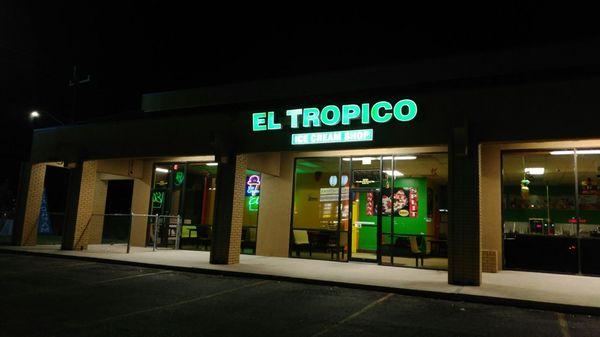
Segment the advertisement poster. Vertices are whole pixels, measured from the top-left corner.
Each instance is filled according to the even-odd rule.
[[[391,215],[393,210],[395,216],[403,217],[418,218],[418,203],[419,201],[417,188],[413,187],[401,187],[399,188],[395,188],[393,198],[390,199],[391,189],[384,189],[382,198],[383,206],[382,204],[383,215]],[[375,207],[376,201],[372,192],[368,192],[366,198],[365,211],[366,215],[373,215],[377,214],[377,207]]]

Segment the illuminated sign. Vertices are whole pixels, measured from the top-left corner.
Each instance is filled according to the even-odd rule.
[[[184,180],[185,176],[184,172],[176,172],[176,173],[174,181],[176,186],[178,186],[182,184]]]
[[[316,144],[339,143],[373,141],[373,129],[362,129],[360,130],[352,130],[338,131],[324,132],[310,133],[292,134],[291,143],[293,145],[305,145]]]
[[[364,125],[369,124],[373,121],[377,123],[386,123],[394,119],[400,122],[408,122],[414,119],[417,114],[417,106],[415,102],[409,99],[403,99],[393,104],[386,101],[380,101],[373,104],[366,103],[341,105],[341,107],[334,105],[327,105],[321,109],[314,107],[292,109],[286,110],[286,115],[289,119],[289,124],[292,129],[307,128],[312,128],[341,125],[350,125],[354,121],[359,122]],[[259,112],[252,114],[252,123],[253,131],[257,131],[278,130],[283,128],[283,124],[275,120],[275,111]]]
[[[152,208],[161,208],[164,201],[164,196],[165,196],[164,192],[160,191],[156,191],[152,193]]]
[[[248,211],[254,212],[258,211],[260,199],[260,192],[261,180],[260,175],[248,175],[246,182],[246,193],[245,193],[248,198]]]

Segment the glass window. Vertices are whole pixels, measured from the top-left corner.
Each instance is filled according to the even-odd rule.
[[[576,273],[578,269],[577,256],[577,231],[574,156],[572,151],[534,151],[530,152],[508,152],[503,154],[502,210],[504,241],[504,268]]]
[[[448,165],[448,157],[446,153],[426,154],[383,156],[382,169],[383,184],[382,189],[382,222],[381,226],[382,238],[381,259],[383,264],[433,269],[447,269],[448,261],[447,257],[448,209],[447,203]]]
[[[588,274],[600,275],[600,172],[600,151],[588,150],[583,149],[577,151],[578,200],[579,210],[579,236],[581,251],[581,273]]]
[[[209,250],[212,236],[212,227],[214,220],[214,212],[216,192],[216,183],[218,166],[213,164],[205,163],[189,163],[187,166],[185,177],[180,184],[184,189],[182,216],[182,222],[180,247],[183,249],[188,249]]]
[[[349,259],[365,261],[379,261],[383,264],[439,269],[447,269],[447,207],[448,157],[444,153],[404,156],[375,156],[320,158],[304,158],[296,159],[292,233],[290,243],[292,257],[298,257],[345,261]]]
[[[336,259],[341,257],[338,228],[338,213],[340,193],[340,158],[308,158],[296,160],[294,193],[293,198],[293,217],[292,232],[290,241],[292,256],[320,259]]]

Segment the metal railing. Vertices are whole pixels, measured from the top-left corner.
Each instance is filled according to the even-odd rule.
[[[89,219],[84,230],[90,243],[103,243],[107,241],[113,244],[124,239],[122,236],[124,231],[120,226],[122,226],[121,221],[107,221],[107,219],[124,219],[129,218],[125,241],[127,246],[126,251],[129,254],[131,250],[131,243],[134,219],[139,218],[147,218],[143,223],[144,228],[150,224],[154,226],[152,231],[154,234],[152,238],[153,244],[153,251],[158,250],[158,232],[159,226],[169,226],[165,228],[166,234],[166,244],[168,247],[169,235],[174,229],[173,235],[175,242],[173,249],[179,249],[182,218],[178,215],[137,214],[135,213],[124,214],[114,213],[112,214],[92,214]]]
[[[155,217],[154,226],[153,249],[155,252],[158,248],[157,244],[158,240],[158,230],[160,225],[165,225],[165,220],[169,220],[168,226],[172,224],[170,219],[176,219],[175,226],[175,242],[174,249],[179,249],[180,244],[181,226],[182,223],[180,215],[173,216],[169,215],[160,215],[152,215],[152,217]],[[171,228],[167,226],[166,230],[167,234],[166,238],[167,240],[167,247],[168,245],[168,238]]]

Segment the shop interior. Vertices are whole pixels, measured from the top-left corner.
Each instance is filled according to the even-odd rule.
[[[406,155],[370,155],[334,157],[297,158],[295,164],[292,229],[290,239],[290,253],[292,257],[345,261],[373,262],[388,265],[438,269],[447,269],[447,198],[448,164],[446,153]]]
[[[533,151],[503,151],[502,160],[503,176],[502,180],[503,254],[504,269],[559,272],[600,275],[600,149],[567,148]]]
[[[174,247],[179,234],[180,249],[210,251],[214,218],[218,163],[210,162],[189,163],[179,162],[177,163],[158,163],[154,165],[154,175],[150,199],[150,214],[173,216],[181,215],[181,226],[178,234],[175,218],[160,218],[158,228],[157,246],[165,248]],[[246,180],[245,207],[244,206],[241,252],[247,254],[255,254],[258,225],[258,216],[260,200],[260,182],[261,176],[259,172],[248,170]],[[155,218],[150,218],[147,237],[149,245],[153,244],[154,236],[153,231]]]

